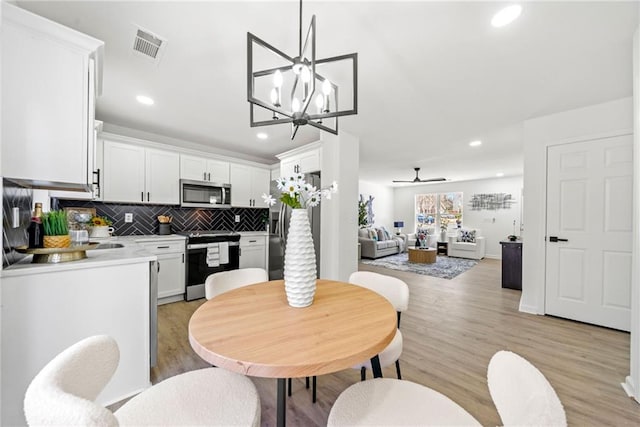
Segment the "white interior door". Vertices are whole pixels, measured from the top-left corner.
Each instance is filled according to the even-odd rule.
[[[546,285],[545,312],[549,314],[626,331],[630,330],[630,320],[632,245],[632,135],[621,136],[548,147],[547,156],[547,219],[546,242]]]

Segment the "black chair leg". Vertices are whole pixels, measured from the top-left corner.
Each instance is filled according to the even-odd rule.
[[[312,403],[316,404],[316,376],[313,376],[312,381]]]
[[[288,397],[291,397],[292,393],[292,379],[290,378],[288,378],[288,387],[287,385],[288,391],[287,390]]]
[[[310,379],[307,375],[305,382],[306,380],[306,389],[309,389],[310,385]]]
[[[365,381],[366,379],[366,369],[365,367],[361,367],[361,381]]]
[[[397,378],[401,380],[401,374],[399,360],[396,360],[395,364],[397,373]]]

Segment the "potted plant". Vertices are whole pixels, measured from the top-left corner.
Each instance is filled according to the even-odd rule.
[[[104,216],[93,216],[90,222],[91,229],[90,232],[90,236],[94,238],[98,238],[109,237],[114,230],[112,226],[112,221],[108,217]]]
[[[42,221],[45,235],[43,240],[44,248],[65,248],[70,246],[71,242],[68,229],[67,215],[65,211],[61,210],[54,210],[43,214]]]

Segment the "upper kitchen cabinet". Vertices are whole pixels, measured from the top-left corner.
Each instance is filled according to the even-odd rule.
[[[2,68],[1,72],[2,94],[2,131],[1,176],[24,181],[36,187],[90,191],[94,180],[95,144],[94,126],[95,98],[101,91],[101,66],[104,47],[103,42],[2,1]]]
[[[267,169],[232,163],[230,167],[231,199],[231,203],[233,207],[268,207],[262,200],[261,195],[269,193],[270,181],[270,171]]]
[[[161,204],[179,204],[179,186],[180,166],[179,153],[118,142],[105,140],[103,160],[104,164],[103,189],[103,201],[115,202],[146,203]]]
[[[228,162],[200,157],[180,154],[180,178],[183,179],[205,181],[216,183],[227,184],[230,182],[230,166]]]
[[[321,151],[319,143],[311,143],[293,150],[275,156],[281,161],[280,166],[280,172],[283,177],[292,175],[298,173],[307,173],[320,171],[321,167]]]

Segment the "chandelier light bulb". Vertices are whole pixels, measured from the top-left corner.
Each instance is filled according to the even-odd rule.
[[[332,87],[331,86],[331,82],[327,79],[325,79],[322,85],[322,90],[323,94],[328,96],[331,92]]]
[[[271,103],[275,106],[280,106],[279,93],[278,89],[274,87],[274,88],[271,89],[270,96]]]
[[[296,113],[300,112],[301,107],[300,102],[297,98],[294,97],[292,100],[291,105],[292,110],[295,114]]]
[[[322,110],[324,106],[324,97],[322,94],[318,94],[316,97],[315,103],[319,111],[322,112]]]
[[[301,78],[304,83],[306,83],[310,82],[311,78],[311,73],[309,67],[305,66],[301,68]]]
[[[276,70],[276,71],[274,74],[273,80],[274,86],[278,88],[282,87],[283,82],[283,78],[282,74],[280,70]]]

